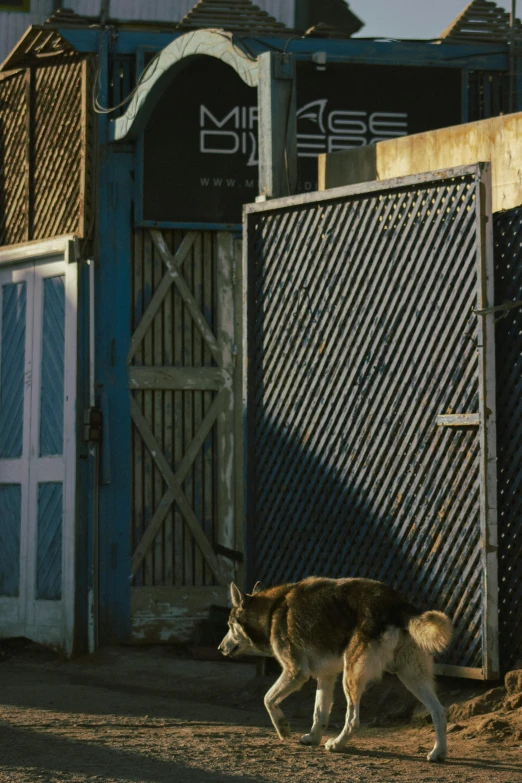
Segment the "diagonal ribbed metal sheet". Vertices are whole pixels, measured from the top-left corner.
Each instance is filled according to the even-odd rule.
[[[400,589],[421,607],[446,610],[454,620],[455,636],[443,662],[473,676],[490,676],[495,670],[495,580],[494,445],[491,441],[494,413],[490,368],[484,364],[486,335],[482,318],[472,311],[493,301],[483,275],[486,243],[492,244],[484,229],[485,187],[480,166],[288,199],[246,208],[247,342],[247,511],[250,530],[249,575],[270,584],[299,579],[311,574],[339,577],[360,576],[380,579]],[[439,416],[474,415],[480,426],[436,426]],[[486,420],[482,389],[486,389],[489,424]]]
[[[82,171],[84,164],[84,138],[85,130],[82,126],[82,84],[84,64],[80,61],[37,68],[35,72],[33,143],[34,147],[33,172],[34,199],[32,221],[32,239],[50,237],[79,231],[83,206],[81,197]]]
[[[26,194],[27,189],[26,180],[28,134],[27,107],[25,103],[26,87],[26,78],[24,72],[18,72],[0,80],[0,106],[1,110],[0,127],[1,149],[0,162],[0,246],[19,243],[27,239]]]
[[[498,459],[499,551],[499,628],[502,669],[519,668],[522,645],[522,614],[520,610],[522,603],[522,513],[522,307],[518,306],[496,313],[497,359]],[[522,207],[494,214],[495,260],[495,298],[497,304],[522,302]]]

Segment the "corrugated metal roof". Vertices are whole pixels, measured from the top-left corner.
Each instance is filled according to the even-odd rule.
[[[54,57],[61,57],[73,55],[76,51],[56,30],[39,25],[32,25],[25,33],[0,66],[0,72],[10,71],[20,67],[25,67],[37,61],[41,63],[43,59],[47,60]]]
[[[133,0],[111,0],[110,5],[111,22],[138,20],[145,22],[165,24],[175,24],[185,17],[194,7],[196,0]],[[31,0],[31,9],[29,13],[13,12],[2,12],[0,16],[0,62],[3,61],[31,25],[42,25],[53,12],[53,0]],[[275,17],[280,22],[292,28],[294,24],[295,4],[298,0],[258,0],[259,7]],[[90,23],[100,15],[101,0],[64,0],[64,4],[73,11],[83,17],[89,17]]]
[[[53,5],[53,0],[31,0],[31,7],[29,13],[0,11],[0,63],[4,60],[15,45],[20,39],[30,25],[37,24],[42,24],[52,11]]]
[[[447,42],[465,42],[470,41],[495,42],[504,42],[509,41],[511,37],[510,16],[506,11],[488,0],[473,0],[463,11],[448,27],[439,37]],[[522,39],[522,23],[516,18],[515,35],[517,39]]]
[[[183,18],[178,29],[183,30],[199,28],[221,28],[235,33],[244,34],[254,33],[258,35],[279,35],[292,32],[288,27],[261,9],[249,0],[200,0],[192,10]]]

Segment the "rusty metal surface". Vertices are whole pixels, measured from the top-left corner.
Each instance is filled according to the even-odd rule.
[[[443,178],[429,182],[429,175],[419,175],[411,185],[375,183],[358,195],[294,197],[294,206],[261,205],[247,209],[248,318],[247,453],[248,518],[251,530],[248,574],[269,584],[315,575],[360,576],[381,579],[404,591],[417,605],[448,611],[457,631],[443,663],[480,670],[485,664],[485,550],[481,541],[481,472],[480,427],[439,427],[438,414],[480,414],[478,324],[472,309],[477,306],[477,263],[482,244],[477,208],[478,182],[472,173],[453,176],[450,169]]]
[[[520,610],[522,603],[522,307],[513,307],[496,313],[497,354],[498,466],[499,540],[499,587],[500,651],[503,670],[519,666],[522,647],[522,614]],[[500,305],[522,300],[522,207],[513,209],[494,215],[496,304]]]

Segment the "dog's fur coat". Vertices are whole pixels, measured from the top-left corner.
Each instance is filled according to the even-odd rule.
[[[426,707],[432,716],[436,734],[436,744],[427,759],[441,762],[446,756],[446,724],[444,711],[435,694],[431,654],[442,651],[449,643],[452,631],[451,620],[440,611],[422,612],[407,602],[399,593],[382,583],[367,579],[332,579],[311,577],[299,582],[266,589],[258,582],[250,596],[231,583],[232,608],[229,619],[229,631],[218,647],[224,655],[235,656],[250,650],[274,656],[282,667],[282,674],[265,696],[265,705],[280,739],[289,736],[290,728],[279,705],[285,698],[298,689],[312,676],[318,681],[312,729],[300,739],[303,744],[318,745],[327,726],[332,704],[335,681],[339,673],[343,672],[343,687],[347,702],[346,723],[340,735],[326,742],[326,750],[339,751],[344,747],[350,735],[359,724],[360,699],[368,683],[381,677],[385,671],[396,673],[403,683]]]

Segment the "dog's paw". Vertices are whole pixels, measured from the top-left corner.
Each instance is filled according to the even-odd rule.
[[[446,751],[444,751],[434,748],[427,756],[427,760],[430,762],[436,763],[445,762],[447,755]]]
[[[316,746],[320,744],[320,737],[317,736],[311,733],[301,736],[300,741],[301,744],[311,746]]]
[[[337,738],[330,738],[325,744],[325,749],[329,752],[341,752],[344,747],[344,743],[337,742]]]
[[[280,718],[277,723],[277,731],[279,738],[283,741],[289,737],[291,733],[291,729],[289,724],[286,718]]]

